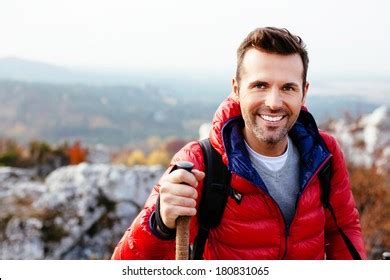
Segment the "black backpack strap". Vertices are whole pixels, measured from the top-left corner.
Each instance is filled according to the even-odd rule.
[[[350,253],[354,260],[362,260],[360,255],[355,247],[352,242],[342,229],[337,223],[336,215],[330,203],[330,199],[331,175],[332,163],[330,159],[318,174],[318,177],[321,185],[322,191],[321,199],[323,204],[325,208],[329,210],[336,226],[346,245]]]
[[[221,155],[214,149],[210,143],[209,139],[204,139],[199,142],[202,148],[205,167],[205,177],[203,183],[202,195],[198,211],[198,233],[195,239],[191,255],[191,259],[202,259],[205,245],[210,229],[216,227],[220,224],[227,201],[228,195],[236,195],[236,200],[240,200],[241,196],[233,191],[230,187],[230,173],[227,168],[223,163]]]

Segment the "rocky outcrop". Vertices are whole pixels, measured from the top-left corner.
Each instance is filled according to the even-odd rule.
[[[387,106],[382,106],[373,111],[371,114],[364,116],[356,120],[343,119],[330,121],[326,124],[325,129],[336,137],[344,152],[348,162],[356,166],[361,166],[367,168],[376,167],[381,173],[385,174],[390,171],[390,165],[388,164],[390,161],[390,113]]]
[[[0,259],[106,259],[110,257],[116,244],[141,208],[155,183],[161,175],[163,171],[161,167],[148,167],[140,166],[129,169],[123,166],[118,166],[103,164],[81,164],[79,165],[59,168],[50,174],[45,181],[36,181],[33,171],[13,168],[0,168]]]

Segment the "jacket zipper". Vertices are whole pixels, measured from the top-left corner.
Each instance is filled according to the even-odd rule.
[[[287,255],[288,243],[289,232],[290,226],[292,222],[290,224],[286,224],[286,221],[285,224],[285,245],[284,252],[282,258],[283,259],[285,259],[286,255]]]
[[[296,215],[296,211],[300,200],[302,196],[302,195],[307,188],[306,188],[312,181],[317,175],[324,165],[329,161],[332,156],[333,155],[329,155],[321,164],[315,171],[308,182],[307,182],[303,188],[303,190],[298,192],[295,210],[293,217],[289,225],[286,221],[282,211],[278,204],[274,199],[269,193],[267,193],[279,210],[280,213],[283,219],[285,228],[285,246],[283,255],[281,259],[285,259],[288,249],[288,239],[290,231],[290,227],[294,220]]]

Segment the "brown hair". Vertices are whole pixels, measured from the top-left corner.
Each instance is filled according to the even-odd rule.
[[[249,49],[254,48],[262,51],[284,55],[299,54],[302,60],[303,66],[303,71],[302,75],[303,81],[303,88],[306,83],[306,81],[309,59],[305,44],[300,37],[292,34],[286,29],[281,29],[273,27],[265,27],[263,28],[258,28],[249,33],[237,50],[237,58],[236,79],[238,84],[240,84],[240,75],[242,68],[242,64],[245,54]]]

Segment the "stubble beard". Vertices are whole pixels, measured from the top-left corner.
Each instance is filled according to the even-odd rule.
[[[287,136],[289,130],[287,126],[287,124],[284,126],[280,128],[275,129],[275,131],[271,133],[271,134],[261,127],[254,122],[254,123],[250,125],[250,127],[253,133],[258,140],[270,146],[273,146],[277,144]]]
[[[274,146],[284,139],[287,135],[291,127],[289,127],[289,121],[288,119],[284,126],[276,128],[267,128],[263,125],[258,123],[259,116],[257,114],[250,114],[242,112],[243,117],[246,125],[256,138],[257,140],[270,146]],[[290,114],[286,114],[285,118],[291,118]]]

